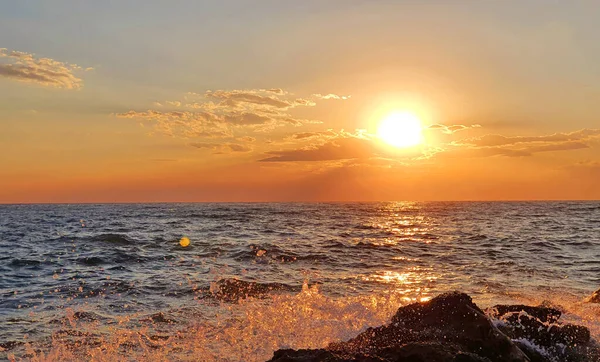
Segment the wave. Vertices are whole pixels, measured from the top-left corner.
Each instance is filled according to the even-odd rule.
[[[235,303],[243,299],[252,298],[264,298],[271,293],[276,292],[297,292],[301,290],[302,286],[296,286],[280,283],[263,283],[241,280],[233,278],[225,278],[211,284],[208,290],[210,296],[219,300]]]
[[[24,267],[38,266],[43,263],[39,260],[31,259],[12,259],[10,263],[8,264],[9,266],[18,268],[23,267]]]
[[[115,245],[131,245],[136,243],[136,241],[132,239],[125,235],[108,233],[106,234],[102,234],[90,237],[88,240],[91,242],[100,242],[107,243]]]

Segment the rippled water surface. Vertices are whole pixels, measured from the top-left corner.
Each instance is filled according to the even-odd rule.
[[[383,324],[400,305],[429,298],[446,290],[466,291],[483,307],[499,302],[550,303],[564,308],[568,318],[590,327],[596,337],[600,332],[600,310],[582,300],[600,286],[600,202],[537,202],[473,203],[257,204],[0,205],[0,358],[47,360],[266,360],[276,348],[321,347],[332,341],[349,338],[369,326]],[[178,242],[185,235],[192,241],[185,249]]]

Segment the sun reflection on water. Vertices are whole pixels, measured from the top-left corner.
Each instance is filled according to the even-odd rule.
[[[416,267],[414,267],[409,270],[402,272],[388,270],[374,273],[361,278],[363,281],[390,284],[396,292],[400,293],[405,296],[403,299],[408,302],[421,301],[426,301],[432,298],[431,292],[433,284],[440,276],[434,273],[433,270]]]

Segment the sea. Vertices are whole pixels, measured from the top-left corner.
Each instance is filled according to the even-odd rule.
[[[600,305],[585,302],[585,298],[600,287],[600,202],[383,202],[379,203],[175,203],[153,204],[54,204],[0,205],[0,360],[49,361],[266,361],[279,348],[315,348],[353,337],[370,326],[385,324],[400,306],[429,299],[441,293],[456,290],[468,293],[482,309],[500,303],[546,304],[562,309],[564,320],[588,327],[595,338],[600,338]],[[186,236],[190,245],[180,242]]]

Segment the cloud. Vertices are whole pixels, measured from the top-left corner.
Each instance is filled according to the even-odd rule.
[[[271,117],[259,114],[247,112],[240,113],[227,115],[222,118],[225,123],[236,125],[262,125],[270,123],[273,119]]]
[[[324,143],[303,148],[278,151],[271,151],[266,153],[268,157],[260,160],[260,162],[286,162],[309,161],[324,161],[341,160],[359,158],[367,158],[377,155],[377,147],[369,138],[365,138],[358,136],[344,133]]]
[[[190,130],[184,133],[189,137],[210,138],[229,138],[233,137],[233,133],[232,133],[227,130],[222,130],[202,131],[194,132]]]
[[[465,139],[451,142],[431,151],[426,157],[459,158],[504,156],[507,157],[528,157],[538,153],[549,152],[569,151],[590,148],[596,140],[600,139],[600,129],[583,129],[574,132],[535,136],[507,136],[495,134],[489,134],[478,137]]]
[[[191,143],[190,146],[200,149],[205,149],[214,150],[213,154],[236,153],[244,153],[252,151],[251,147],[244,145],[232,143],[222,143],[224,144],[216,143]]]
[[[35,83],[40,85],[66,89],[78,89],[82,87],[83,83],[81,79],[74,75],[74,71],[84,71],[79,66],[58,61],[48,58],[36,58],[33,54],[16,51],[10,51],[4,48],[0,48],[0,77],[11,79],[23,82]],[[93,68],[87,68],[84,70],[89,70]]]
[[[331,100],[329,99],[342,100],[347,100],[351,98],[351,96],[350,95],[346,96],[342,96],[330,93],[325,95],[320,94],[316,93],[318,94],[313,94],[313,97],[320,99]]]
[[[585,149],[590,147],[586,144],[578,141],[567,141],[569,142],[564,142],[545,144],[546,145],[532,146],[526,148],[529,152],[534,153],[544,152],[565,151],[570,150]]]
[[[318,121],[297,118],[288,112],[297,107],[310,107],[315,105],[314,101],[301,98],[292,98],[289,93],[279,88],[270,89],[224,90],[207,91],[202,94],[193,92],[189,92],[184,95],[184,101],[173,101],[155,102],[154,105],[159,108],[165,105],[181,107],[181,111],[164,111],[156,109],[151,109],[143,111],[132,110],[114,115],[121,118],[133,118],[154,123],[156,131],[175,137],[190,138],[194,137],[203,138],[232,137],[236,129],[245,128],[255,132],[267,132],[276,128],[290,125],[296,127],[311,123],[322,123]]]
[[[332,130],[326,130],[328,131],[320,132],[304,132],[292,134],[291,136],[287,137],[287,139],[294,140],[306,140],[318,138],[324,138],[333,137],[337,136],[337,133]]]
[[[443,133],[448,134],[452,134],[461,131],[474,128],[478,128],[482,126],[477,124],[473,125],[452,125],[448,126],[440,124],[434,124],[427,127],[426,130],[439,130]]]
[[[238,90],[228,91],[218,90],[216,91],[209,91],[205,94],[207,97],[229,101],[224,104],[231,106],[236,106],[240,103],[247,103],[278,108],[290,108],[293,104],[283,100],[281,100],[274,96],[265,96],[257,94],[257,91],[248,91]]]
[[[185,138],[194,137],[204,137],[209,138],[228,137],[232,134],[230,129],[223,123],[225,122],[220,116],[206,112],[172,111],[165,112],[156,110],[138,111],[131,110],[123,113],[119,113],[115,114],[116,117],[121,118],[137,119],[153,123],[156,131],[174,137],[181,137]]]
[[[315,106],[316,104],[314,101],[301,98],[299,98],[294,100],[294,104],[296,105],[309,106]]]
[[[235,139],[238,141],[251,143],[256,141],[256,138],[249,136],[242,136],[244,137],[239,137]]]
[[[439,149],[431,153],[429,157],[444,158],[473,158],[498,156],[511,157],[529,157],[535,154],[545,152],[551,152],[575,150],[590,148],[587,144],[577,141],[569,141],[567,142],[561,142],[541,144],[536,144],[524,145],[517,148],[509,148],[505,146],[483,147],[473,147],[455,146],[445,149]]]
[[[471,145],[479,147],[505,146],[510,145],[514,145],[526,143],[548,143],[576,141],[586,141],[600,136],[600,129],[584,129],[569,133],[557,133],[549,135],[535,136],[506,136],[494,134],[490,134],[480,137],[461,140],[455,143],[459,144]]]

